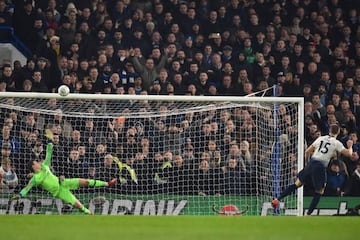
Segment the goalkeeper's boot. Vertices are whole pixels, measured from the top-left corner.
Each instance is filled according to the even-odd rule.
[[[271,204],[274,209],[274,210],[278,209],[279,205],[279,200],[276,198],[274,198],[271,202]]]
[[[117,178],[113,178],[112,180],[108,181],[108,187],[110,187],[116,184],[117,180]]]
[[[280,203],[278,199],[276,198],[274,198],[271,202],[272,208],[273,206],[273,211],[274,215],[279,215],[280,213]]]

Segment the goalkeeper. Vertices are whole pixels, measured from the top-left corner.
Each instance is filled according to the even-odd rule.
[[[70,190],[74,190],[80,187],[109,187],[113,185],[117,182],[117,179],[115,178],[108,182],[96,180],[77,178],[66,179],[61,177],[59,178],[52,173],[49,167],[51,162],[53,148],[52,139],[52,133],[47,130],[46,135],[50,140],[46,147],[46,157],[44,161],[40,162],[33,160],[29,161],[28,164],[29,169],[33,172],[33,175],[29,182],[27,186],[21,190],[19,194],[14,196],[12,199],[15,200],[25,196],[30,191],[33,186],[38,186],[52,194],[53,197],[58,198],[67,203],[73,206],[86,214],[92,214],[72,193]]]

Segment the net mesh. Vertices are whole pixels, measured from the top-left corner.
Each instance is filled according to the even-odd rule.
[[[11,171],[17,174],[18,183],[8,189],[2,188],[0,198],[2,212],[39,213],[58,213],[75,212],[72,208],[53,198],[40,188],[32,190],[27,197],[16,203],[8,203],[9,196],[23,188],[29,179],[28,160],[43,160],[45,156],[46,140],[44,136],[45,129],[50,129],[54,135],[54,151],[52,159],[52,170],[55,175],[67,178],[86,178],[107,181],[115,177],[119,180],[113,188],[82,188],[72,191],[82,202],[97,214],[193,214],[197,215],[220,214],[239,214],[244,210],[249,215],[257,215],[271,211],[268,204],[272,197],[287,185],[293,182],[297,172],[297,143],[298,106],[294,103],[271,103],[249,102],[188,101],[121,100],[98,100],[55,98],[46,99],[8,98],[0,98],[2,133],[1,144],[5,146],[9,142],[11,146],[10,152],[2,149],[2,157],[11,159]],[[296,209],[296,196],[287,199],[287,208]]]

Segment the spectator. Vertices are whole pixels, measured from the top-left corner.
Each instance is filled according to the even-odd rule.
[[[12,16],[9,11],[7,7],[6,1],[5,0],[1,0],[0,3],[0,26],[12,26]]]
[[[182,158],[185,165],[188,165],[189,170],[190,169],[194,169],[196,162],[195,154],[194,151],[194,147],[189,143],[187,143],[184,148]]]
[[[27,149],[27,150],[24,155],[24,159],[32,159],[35,161],[40,161],[44,159],[45,157],[45,153],[46,153],[41,140],[38,139],[34,142],[36,143],[32,145],[31,148]]]
[[[125,138],[122,140],[124,145],[124,148],[127,149],[127,153],[125,153],[129,156],[126,158],[129,158],[131,156],[135,156],[136,153],[139,152],[139,143],[137,137],[138,137],[137,134],[136,128],[132,127],[133,128],[128,128],[126,132]]]
[[[80,178],[86,176],[87,176],[89,168],[89,162],[85,161],[81,161],[84,160],[80,158],[79,150],[76,148],[74,148],[69,151],[69,154],[65,164],[61,164],[63,165],[63,169],[62,170],[61,175],[63,175],[67,178]]]
[[[61,20],[61,24],[56,34],[59,36],[60,40],[60,44],[62,47],[62,55],[65,55],[66,51],[68,51],[69,50],[72,43],[73,43],[75,36],[75,30],[73,29],[71,29],[71,24],[69,18],[64,16]]]
[[[172,160],[172,156],[173,157],[172,153],[168,151],[163,154],[159,154],[159,153],[155,154],[154,159],[155,159],[154,164],[154,180],[156,185],[157,185],[155,189],[154,190],[158,189],[159,192],[167,191],[170,176],[172,167],[173,167]]]
[[[329,196],[343,196],[345,192],[345,188],[348,180],[348,176],[347,172],[345,168],[345,164],[341,161],[337,160],[333,160],[329,165],[328,172],[328,181],[325,190],[324,195]]]
[[[131,62],[125,62],[125,66],[121,72],[119,78],[120,76],[121,84],[121,85],[125,87],[125,89],[128,89],[133,83],[134,85],[135,80],[139,75],[140,74],[136,72],[134,66]]]
[[[20,144],[19,140],[15,137],[13,135],[11,132],[11,128],[8,126],[6,125],[2,127],[2,134],[0,137],[0,144],[5,148],[11,148],[11,151],[16,154],[19,153]]]
[[[348,196],[360,196],[360,163],[358,160],[357,165],[355,170],[351,175],[349,181],[349,183],[345,192],[345,195]]]
[[[16,173],[12,167],[11,164],[11,160],[8,158],[2,158],[1,162],[0,171],[0,193],[13,193],[18,184],[18,178]]]
[[[83,138],[80,131],[73,129],[71,133],[71,137],[68,142],[68,146],[69,150],[81,144],[83,144]]]
[[[74,130],[72,125],[65,117],[63,111],[58,107],[60,106],[56,105],[52,107],[56,109],[52,109],[50,110],[54,110],[54,114],[49,116],[49,119],[47,119],[47,129],[52,129],[54,125],[56,128],[55,132],[54,130],[53,132],[57,134],[62,138],[64,138],[67,140],[71,138]],[[50,125],[53,124],[53,126]]]
[[[237,92],[239,91],[237,86],[236,83],[233,82],[231,75],[224,75],[222,78],[221,84],[220,82],[219,85],[219,95],[236,95],[240,94]]]
[[[153,84],[150,88],[149,94],[152,95],[158,95],[163,94],[162,88],[160,84],[159,80],[154,80]]]
[[[14,157],[14,155],[12,151],[11,145],[8,143],[3,143],[1,146],[1,157],[2,159],[9,158],[9,159]]]
[[[47,86],[46,85],[45,81],[42,77],[42,72],[38,70],[36,70],[33,72],[32,81],[32,91],[37,92],[47,92],[48,90]]]
[[[33,27],[34,21],[36,17],[36,12],[34,8],[33,9],[32,1],[26,1],[15,5],[13,19],[13,24],[15,32],[16,35],[20,37],[24,42],[27,46],[32,46],[33,43],[31,41],[32,39],[30,38]],[[29,49],[35,49],[33,48],[29,47],[31,48]]]
[[[175,155],[174,158],[174,164],[171,170],[170,179],[169,177],[170,184],[169,182],[170,187],[169,191],[170,193],[179,194],[191,194],[192,190],[191,189],[193,185],[192,175],[193,177],[193,175],[189,165],[184,163],[184,158],[180,155]]]
[[[251,172],[254,168],[255,164],[255,160],[253,155],[250,151],[250,145],[248,141],[244,140],[240,142],[240,146],[241,158],[243,159],[247,170]]]
[[[245,185],[244,178],[245,174],[244,169],[241,168],[238,164],[238,160],[234,158],[230,158],[227,162],[226,166],[222,167],[222,170],[224,174],[224,190],[223,190],[225,195],[236,195],[245,194],[250,189],[245,189]]]
[[[101,2],[98,2],[96,6],[96,9],[93,14],[95,19],[95,26],[96,28],[102,25],[103,24],[106,17],[109,17],[105,3]]]
[[[86,145],[91,148],[102,142],[101,134],[96,125],[93,119],[87,119],[85,120],[84,133],[84,139],[86,140],[85,145]]]
[[[104,156],[103,163],[98,169],[94,169],[95,173],[95,177],[96,175],[99,180],[105,179],[107,179],[110,177],[115,178],[119,178],[119,169],[115,161],[113,160],[114,158],[115,157],[110,154],[107,154]]]
[[[150,86],[152,83],[158,76],[160,70],[165,64],[166,59],[165,56],[162,56],[160,61],[155,67],[154,59],[151,58],[147,59],[145,65],[142,65],[139,60],[138,57],[135,57],[135,53],[131,50],[130,53],[131,59],[135,67],[136,71],[138,71],[141,75],[143,79],[143,88],[148,91],[149,91]]]
[[[195,185],[194,194],[197,194],[201,196],[216,195],[220,195],[219,182],[221,171],[220,173],[220,168],[216,169],[211,169],[207,160],[200,160],[202,161],[196,165],[198,166],[195,170],[195,175],[194,173],[195,178],[194,181]]]
[[[15,91],[15,79],[13,75],[13,71],[11,67],[12,66],[5,64],[7,65],[3,65],[2,75],[0,81],[0,83],[5,84],[6,91]]]

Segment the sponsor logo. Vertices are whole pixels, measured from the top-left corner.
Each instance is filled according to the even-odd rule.
[[[232,205],[226,205],[224,206],[219,210],[216,209],[216,205],[213,205],[212,208],[212,210],[216,213],[220,215],[228,216],[232,216],[236,215],[238,216],[243,214],[247,212],[248,210],[248,206],[245,206],[245,209],[241,211],[236,207],[238,206]]]
[[[162,200],[158,201],[152,200],[135,200],[135,201],[123,199],[108,200],[104,198],[94,198],[90,200],[89,207],[90,211],[97,213],[95,214],[110,215],[180,215],[187,205],[187,200],[182,200],[178,201],[172,200]],[[36,202],[29,200],[31,199],[24,198],[17,201],[10,201],[6,198],[0,198],[0,214],[35,214],[39,213],[44,214],[60,214],[66,212],[71,212],[72,207],[62,203],[61,200],[49,198],[41,199],[37,199]]]

